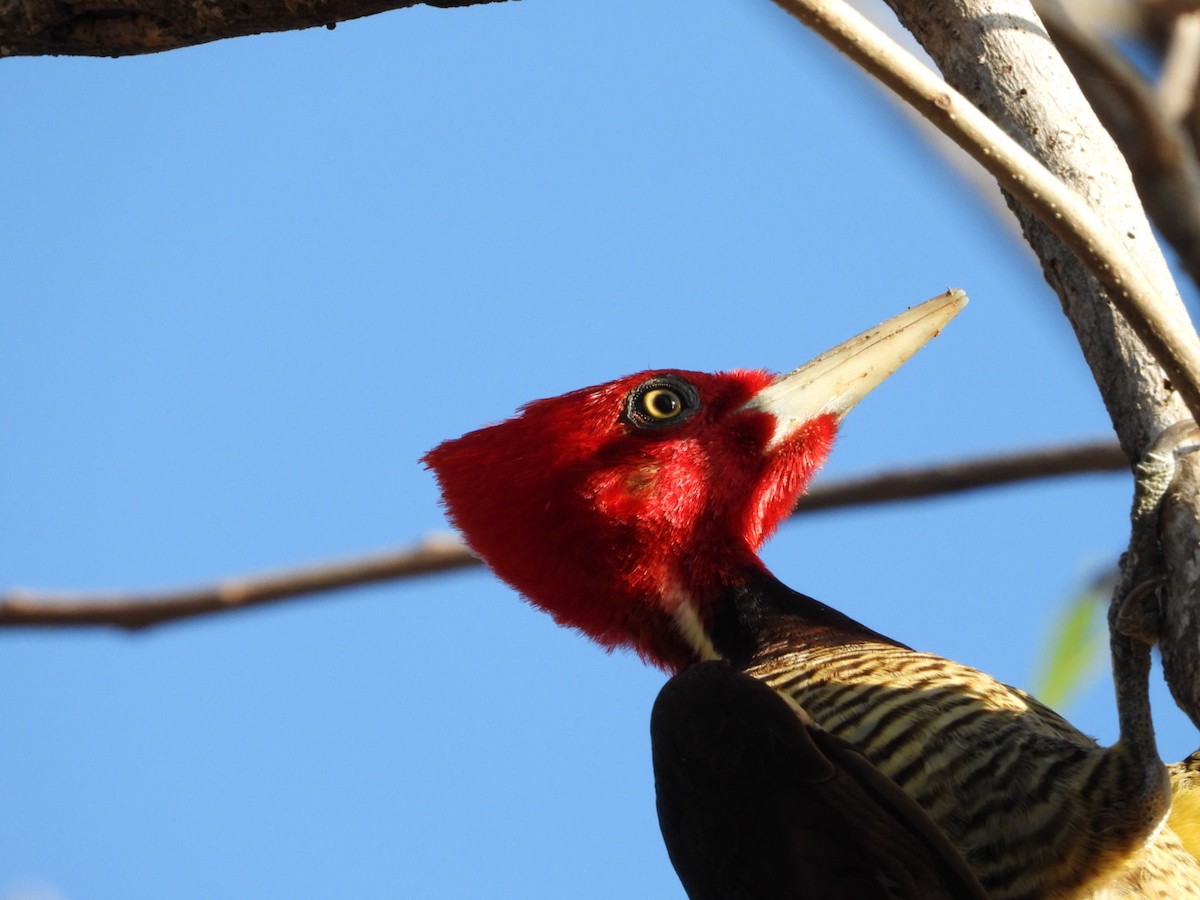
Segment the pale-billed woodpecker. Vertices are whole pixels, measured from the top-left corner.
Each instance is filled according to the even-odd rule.
[[[952,291],[908,311],[778,378],[764,371],[700,372],[657,369],[526,405],[514,418],[443,443],[424,458],[438,478],[451,519],[495,573],[564,625],[580,630],[607,648],[628,647],[673,675],[656,702],[651,724],[659,818],[671,860],[692,900],[1020,898],[1200,897],[1199,787],[1195,761],[1166,769],[1153,749],[1123,740],[1106,749],[1025,693],[966,666],[903,645],[776,581],[756,555],[828,455],[842,416],[942,329],[967,301]]]

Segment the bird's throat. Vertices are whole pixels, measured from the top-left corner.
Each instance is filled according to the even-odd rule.
[[[715,653],[738,668],[745,668],[767,648],[782,645],[792,647],[840,645],[850,642],[869,641],[905,646],[870,629],[846,615],[814,599],[789,588],[765,570],[747,572],[744,578],[728,585],[719,599],[713,605],[703,632]]]

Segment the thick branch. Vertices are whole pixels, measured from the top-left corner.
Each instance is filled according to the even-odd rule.
[[[227,38],[324,26],[419,4],[447,8],[489,3],[497,0],[196,0],[187,3],[176,0],[0,0],[0,56],[64,55],[118,57],[171,50]]]
[[[281,572],[229,579],[211,585],[172,591],[106,595],[50,593],[16,590],[0,597],[0,626],[108,626],[137,630],[173,621],[271,603],[318,593],[477,566],[481,563],[458,541],[444,539],[397,551]],[[834,482],[814,487],[800,502],[796,514],[871,503],[915,499],[1024,480],[1066,475],[1127,470],[1127,463],[1119,448],[1112,442],[1101,441],[1063,447],[1013,453]]]
[[[1176,702],[1200,729],[1200,660],[1196,652],[1200,644],[1200,599],[1197,595],[1197,586],[1200,582],[1200,543],[1186,540],[1181,550],[1179,535],[1186,535],[1194,525],[1196,497],[1200,496],[1200,477],[1195,466],[1187,467],[1180,465],[1173,488],[1163,505],[1160,527],[1163,543],[1171,552],[1166,558],[1167,588],[1159,639],[1164,674]]]

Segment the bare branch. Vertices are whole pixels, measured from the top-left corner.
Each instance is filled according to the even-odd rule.
[[[336,23],[421,4],[445,8],[491,3],[497,0],[199,0],[191,3],[163,0],[0,0],[0,56],[66,55],[115,57],[159,52],[234,37],[323,26],[333,28]]]
[[[796,514],[853,506],[925,498],[1034,479],[1100,472],[1129,471],[1128,463],[1118,445],[1111,441],[1096,441],[1068,446],[1015,452],[926,467],[886,471],[871,476],[841,480],[813,487],[798,503]]]
[[[211,585],[160,592],[97,594],[47,593],[16,589],[0,598],[0,626],[101,625],[137,630],[171,621],[266,604],[307,595],[480,565],[479,561],[456,539],[440,538],[403,550],[277,572],[227,579]]]
[[[41,626],[112,626],[133,631],[188,618],[257,606],[318,593],[479,566],[481,562],[455,539],[430,539],[415,547],[279,572],[227,579],[212,585],[161,592],[115,594],[49,593],[15,589],[0,597],[0,627]],[[991,456],[953,463],[890,472],[816,486],[800,501],[796,514],[873,503],[917,499],[1025,480],[1066,475],[1128,470],[1121,448],[1109,440],[1082,444]]]

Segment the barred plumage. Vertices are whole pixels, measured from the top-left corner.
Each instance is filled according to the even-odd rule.
[[[793,699],[820,727],[858,747],[871,762],[919,803],[959,850],[995,900],[1150,898],[1200,897],[1200,865],[1168,826],[1148,831],[1124,806],[1122,795],[1130,776],[1120,747],[1104,748],[1027,694],[959,663],[886,643],[860,642],[829,646],[762,648],[746,671]],[[1176,783],[1186,783],[1200,802],[1200,760],[1174,767]]]

